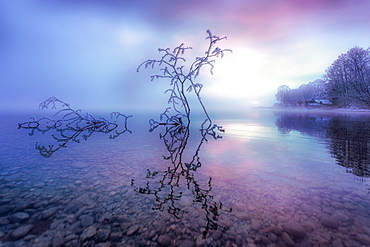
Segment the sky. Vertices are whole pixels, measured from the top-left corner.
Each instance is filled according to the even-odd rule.
[[[210,30],[214,35],[227,36],[218,46],[234,51],[216,61],[213,75],[205,68],[197,81],[203,84],[202,98],[207,108],[214,110],[241,110],[256,106],[272,106],[277,87],[284,84],[292,88],[322,78],[326,70],[338,56],[356,45],[367,49],[370,45],[370,1],[364,0],[208,0],[158,0],[154,1],[136,0],[0,0],[0,111],[26,111],[38,109],[38,104],[49,97],[54,96],[82,110],[117,111],[132,115],[137,111],[158,111],[166,108],[168,96],[163,93],[170,83],[165,80],[150,81],[150,75],[158,73],[157,69],[135,70],[145,59],[159,59],[158,48],[174,48],[182,43],[193,48],[186,55],[188,63],[198,56],[202,56],[207,48],[206,30]]]

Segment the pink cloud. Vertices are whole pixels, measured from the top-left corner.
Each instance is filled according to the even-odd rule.
[[[370,7],[369,2],[365,3],[357,0],[353,1],[347,0],[336,1],[330,0],[326,1],[318,0],[308,1],[287,0],[283,1],[278,1],[236,2],[227,6],[222,6],[229,9],[223,11],[217,18],[221,18],[222,22],[237,26],[244,32],[244,35],[252,37],[257,40],[266,41],[277,40],[291,35],[308,25],[314,26],[315,25],[325,26],[344,27],[360,23],[365,24],[365,21],[370,22],[370,16],[367,11]]]
[[[370,2],[357,0],[275,0],[243,1],[239,0],[229,1],[196,1],[192,0],[178,4],[174,4],[164,1],[157,3],[155,8],[149,13],[148,18],[153,18],[162,23],[165,22],[177,25],[180,23],[203,21],[207,20],[208,23],[223,27],[224,30],[236,30],[243,36],[259,41],[265,41],[269,42],[287,37],[308,26],[324,26],[328,28],[343,28],[358,25],[369,25],[370,21],[370,15],[367,13],[370,8]]]
[[[146,20],[153,26],[165,30],[175,29],[180,30],[187,28],[201,27],[209,25],[208,28],[219,27],[223,30],[232,30],[237,31],[244,36],[250,37],[256,40],[265,41],[274,41],[292,35],[298,30],[302,29],[306,25],[329,25],[329,27],[342,27],[354,25],[369,25],[370,21],[370,15],[367,13],[370,8],[370,1],[354,0],[260,0],[232,0],[228,1],[208,0],[186,0],[170,1],[166,0],[150,1],[136,1],[132,0],[122,1],[93,1],[81,0],[79,1],[68,1],[69,6],[81,8],[91,6],[107,9],[119,15],[132,16]]]

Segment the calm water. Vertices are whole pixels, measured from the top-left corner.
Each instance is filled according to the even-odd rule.
[[[18,124],[28,120],[29,116],[5,116],[1,118],[0,145],[0,246],[370,246],[370,197],[369,193],[370,159],[370,115],[360,114],[297,113],[264,111],[256,111],[234,118],[216,119],[216,123],[222,125],[226,131],[216,133],[223,137],[215,139],[210,135],[202,136],[195,120],[190,130],[172,128],[167,134],[163,125],[149,133],[148,117],[135,117],[128,119],[128,128],[132,133],[126,132],[112,140],[104,133],[93,133],[87,140],[81,139],[80,143],[70,142],[47,158],[40,155],[34,145],[58,145],[54,138],[59,133],[37,132],[29,137],[30,129],[17,129]]]

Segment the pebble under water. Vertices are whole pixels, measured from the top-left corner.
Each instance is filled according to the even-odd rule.
[[[360,116],[310,114],[293,114],[266,112],[256,112],[237,119],[221,119],[216,122],[222,124],[226,130],[218,140],[209,137],[204,141],[195,125],[181,154],[183,167],[177,166],[169,152],[184,147],[176,142],[169,148],[159,136],[163,128],[149,133],[146,121],[129,125],[133,132],[124,134],[113,140],[102,134],[93,135],[88,139],[59,150],[48,158],[41,156],[35,148],[35,141],[49,141],[45,135],[28,136],[29,131],[16,129],[18,123],[28,117],[11,116],[3,117],[0,144],[0,246],[204,246],[370,246],[370,204],[368,166],[370,130],[363,126],[369,117]],[[194,158],[200,167],[187,172],[184,166]]]

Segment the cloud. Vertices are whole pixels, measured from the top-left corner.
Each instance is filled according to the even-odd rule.
[[[203,54],[207,45],[205,31],[210,28],[215,35],[228,35],[228,40],[219,45],[225,48],[230,48],[235,51],[216,64],[214,77],[208,75],[208,71],[204,71],[205,92],[204,97],[213,102],[222,99],[239,98],[245,101],[257,101],[259,92],[272,91],[280,84],[288,83],[293,85],[307,82],[318,78],[338,55],[355,45],[368,47],[370,18],[368,12],[370,1],[344,0],[339,1],[245,0],[220,1],[216,0],[143,1],[139,0],[111,1],[89,0],[64,0],[14,1],[0,1],[0,93],[0,106],[5,104],[20,107],[33,107],[49,96],[54,95],[72,103],[81,104],[81,108],[147,108],[166,103],[167,98],[162,93],[167,85],[165,81],[150,82],[149,75],[158,72],[154,70],[145,70],[136,73],[137,66],[146,59],[159,57],[157,48],[174,47],[182,43],[194,48],[189,54],[189,60]],[[225,89],[225,80],[230,84],[230,88]]]
[[[309,24],[347,27],[359,22],[370,23],[370,16],[366,13],[370,6],[369,1],[353,0],[314,0],[310,1],[288,0],[262,0],[258,1],[246,0],[221,1],[213,0],[188,0],[170,1],[166,0],[150,1],[139,1],[135,0],[117,1],[81,0],[77,1],[48,1],[47,6],[71,12],[82,11],[98,14],[110,15],[116,18],[125,18],[135,22],[147,23],[148,27],[158,32],[179,33],[186,33],[189,28],[203,30],[213,27],[230,35],[237,35],[258,42],[276,42],[294,34]]]

